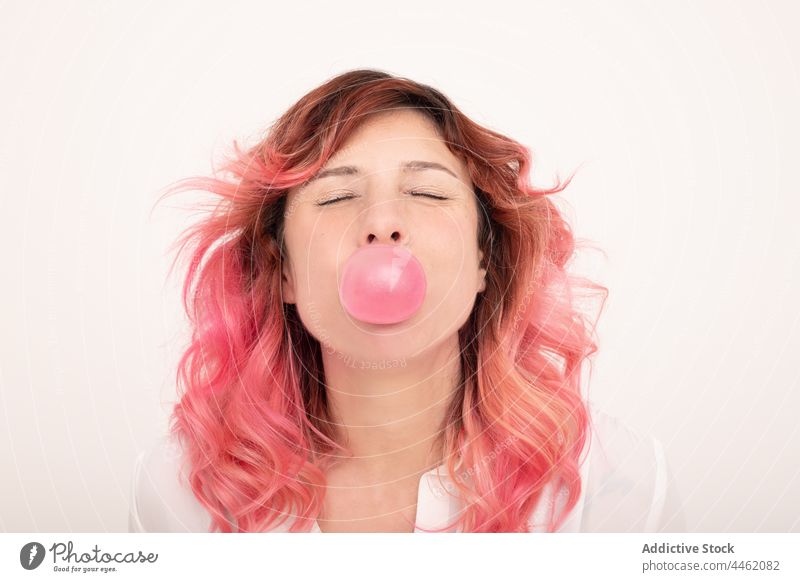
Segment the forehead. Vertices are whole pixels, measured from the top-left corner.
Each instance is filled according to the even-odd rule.
[[[407,108],[369,114],[317,173],[302,184],[293,187],[288,191],[289,198],[308,190],[317,182],[317,177],[331,172],[332,167],[337,174],[360,175],[388,171],[402,171],[408,163],[447,166],[447,172],[453,174],[463,185],[471,187],[470,173],[465,162],[449,150],[435,122],[427,115]],[[348,168],[358,168],[353,172],[339,172]]]
[[[369,141],[383,140],[388,136],[419,137],[427,139],[442,140],[439,131],[433,120],[423,113],[410,109],[404,108],[374,113],[367,115],[350,137],[346,143],[364,140]]]
[[[331,158],[326,165],[347,160],[364,159],[376,159],[385,155],[393,161],[395,157],[412,153],[425,153],[436,157],[438,161],[451,161],[458,163],[457,159],[447,147],[434,121],[422,113],[409,109],[400,109],[391,111],[370,114]]]

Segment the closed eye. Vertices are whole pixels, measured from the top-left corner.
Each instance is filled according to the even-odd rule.
[[[410,191],[407,193],[413,196],[418,196],[427,197],[440,200],[445,200],[449,199],[448,197],[435,194],[429,192],[419,191]],[[316,203],[319,206],[323,206],[332,204],[341,201],[356,197],[353,195],[346,195],[335,198],[321,202]]]
[[[448,197],[434,194],[428,192],[416,191],[412,191],[408,193],[415,196],[423,196],[441,200],[445,200],[449,198]]]
[[[317,205],[319,206],[323,206],[332,204],[342,200],[344,200],[355,197],[352,195],[346,195],[348,196],[344,196],[327,200],[322,202],[318,202]]]

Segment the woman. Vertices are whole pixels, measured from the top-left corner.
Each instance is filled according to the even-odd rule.
[[[548,196],[564,189],[538,190],[529,185],[530,155],[525,147],[468,119],[439,90],[379,71],[359,69],[337,76],[304,96],[277,121],[263,141],[243,152],[236,144],[224,177],[186,179],[170,190],[203,189],[221,197],[212,215],[182,236],[181,250],[193,243],[184,289],[184,303],[193,325],[193,338],[179,365],[178,381],[186,388],[173,413],[170,435],[139,456],[134,477],[131,531],[336,531],[391,532],[659,531],[677,514],[675,493],[659,441],[636,433],[593,407],[581,394],[581,367],[596,350],[588,323],[572,304],[579,284],[605,294],[604,288],[568,275],[565,266],[575,250],[573,234]]]

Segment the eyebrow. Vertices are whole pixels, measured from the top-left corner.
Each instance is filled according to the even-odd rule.
[[[459,179],[455,173],[445,166],[436,162],[416,160],[404,162],[399,166],[404,173],[428,170],[437,170],[445,172],[457,179]],[[325,169],[308,179],[303,185],[304,187],[315,181],[325,178],[334,176],[353,175],[359,175],[361,172],[359,168],[355,166],[341,166],[339,167]]]

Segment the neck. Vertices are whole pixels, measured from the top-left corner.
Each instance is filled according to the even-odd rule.
[[[405,476],[421,473],[443,463],[442,432],[446,411],[457,388],[460,371],[458,340],[457,336],[417,357],[379,363],[357,361],[323,350],[323,361],[329,407],[341,441],[353,454],[337,461],[341,463],[367,477]]]

